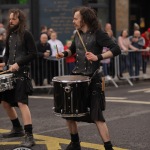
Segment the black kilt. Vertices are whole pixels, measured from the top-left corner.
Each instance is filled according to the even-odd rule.
[[[25,69],[21,69],[23,70],[19,69],[21,70],[19,71],[13,75],[14,83],[13,81],[14,88],[10,90],[6,90],[6,91],[0,93],[0,101],[5,101],[9,103],[12,107],[17,106],[18,108],[18,102],[20,102],[24,104],[27,104],[28,106],[28,100],[27,85],[28,81],[27,83],[28,72],[25,71]]]
[[[25,80],[17,79],[15,83],[15,85],[14,89],[10,90],[7,90],[3,92],[1,92],[1,101],[5,101],[7,102],[12,106],[18,106],[18,104],[16,103],[20,102],[28,105],[28,94],[26,92],[26,82]]]
[[[102,74],[96,74],[91,80],[91,82],[89,86],[89,101],[90,113],[86,113],[88,114],[86,116],[78,117],[65,117],[66,120],[71,120],[85,122],[91,123],[95,123],[95,121],[100,121],[105,122],[105,119],[103,115],[103,112],[105,109],[106,104],[105,99],[105,94],[103,90],[102,92],[102,79],[101,81]]]

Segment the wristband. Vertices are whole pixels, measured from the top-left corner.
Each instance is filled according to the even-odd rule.
[[[99,61],[102,60],[103,60],[103,58],[101,54],[100,54],[98,55],[97,56]]]
[[[68,55],[68,53],[69,52],[66,51],[62,52],[64,55],[64,57],[67,57]]]

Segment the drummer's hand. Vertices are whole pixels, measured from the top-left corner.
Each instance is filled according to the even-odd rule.
[[[85,55],[88,60],[93,61],[97,61],[98,59],[98,57],[97,56],[90,52],[86,52]]]
[[[5,65],[5,63],[0,63],[0,71],[3,71],[3,69]]]
[[[9,72],[14,72],[19,70],[19,66],[16,62],[15,64],[11,65],[9,69],[11,71]]]
[[[57,59],[63,58],[64,56],[64,54],[62,53],[57,53],[56,56]]]

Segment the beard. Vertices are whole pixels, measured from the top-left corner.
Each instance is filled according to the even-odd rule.
[[[85,25],[86,24],[82,21],[80,21],[80,25],[78,25],[74,24],[74,27],[78,30],[82,30],[82,29]]]
[[[9,25],[9,29],[11,32],[17,30],[18,26],[19,27],[18,23],[17,25]]]

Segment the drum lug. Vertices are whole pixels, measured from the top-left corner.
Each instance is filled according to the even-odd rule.
[[[69,86],[65,86],[64,89],[66,93],[70,93],[71,91],[71,86],[67,85]]]

